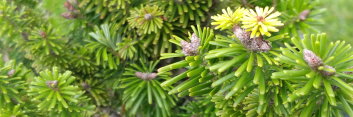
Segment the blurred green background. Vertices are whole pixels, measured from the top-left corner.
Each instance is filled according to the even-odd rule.
[[[351,44],[353,44],[353,0],[322,0],[323,4],[323,7],[327,8],[326,12],[324,15],[325,24],[323,26],[322,31],[327,33],[329,38],[329,39],[336,40],[345,40]]]

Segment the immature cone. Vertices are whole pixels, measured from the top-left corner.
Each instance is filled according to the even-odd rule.
[[[198,54],[198,48],[200,45],[200,40],[195,33],[193,35],[192,33],[191,42],[189,43],[183,40],[181,41],[182,51],[185,54],[183,55],[189,56],[193,56]]]
[[[77,18],[77,16],[74,12],[68,11],[70,12],[65,12],[60,15],[67,19],[73,19]]]
[[[144,17],[146,20],[150,20],[154,17],[150,14],[145,14]]]
[[[46,38],[47,36],[46,32],[42,31],[39,32],[39,33],[42,38]]]
[[[8,71],[7,75],[10,77],[12,77],[14,75],[15,71],[14,69],[10,69],[12,70]]]
[[[52,80],[54,81],[46,81],[46,85],[50,88],[53,88],[51,89],[57,90],[58,81],[56,80]]]
[[[313,52],[309,50],[305,49],[303,50],[304,58],[304,59],[307,63],[312,69],[317,70],[318,67],[323,65],[323,63],[321,59]]]
[[[77,18],[78,10],[74,9],[76,8],[73,6],[77,4],[77,0],[68,0],[64,3],[64,7],[69,11],[67,12],[65,12],[60,15],[67,19],[72,19]]]
[[[310,10],[306,10],[302,11],[299,15],[299,19],[302,21],[306,19],[310,12]]]
[[[324,64],[320,58],[313,52],[309,50],[305,49],[303,50],[304,58],[304,59],[307,63],[311,69],[318,71],[323,75],[326,76],[330,76],[334,75],[336,71],[332,66],[324,65]],[[324,69],[323,70],[319,70],[320,65],[321,67],[322,65]]]
[[[146,80],[151,80],[157,77],[157,73],[147,73],[139,72],[135,72],[135,76],[141,79]]]
[[[247,42],[251,39],[250,36],[250,32],[245,31],[245,29],[242,29],[240,26],[236,25],[233,27],[233,32],[238,39],[243,43],[243,42]]]
[[[235,35],[240,41],[248,50],[255,51],[260,51],[265,52],[270,50],[271,48],[271,47],[268,43],[268,41],[264,40],[262,36],[258,37],[250,38],[250,36],[251,32],[249,32],[237,25],[233,27],[233,32]]]
[[[64,6],[67,10],[72,11],[76,10],[75,9],[73,5],[71,5],[73,4],[68,1],[67,0],[64,4]]]
[[[71,11],[75,11],[76,10],[74,6],[75,5],[79,4],[78,3],[78,1],[76,0],[68,0],[64,3],[64,7],[68,10]]]

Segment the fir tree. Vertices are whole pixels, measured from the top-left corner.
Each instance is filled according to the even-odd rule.
[[[326,25],[321,16],[325,10],[320,0],[153,0],[13,0],[0,0],[0,117],[7,117],[99,117],[116,116],[131,117],[216,117],[251,117],[255,116],[276,117],[291,117],[295,116],[306,117],[334,117],[353,116],[353,59],[351,45],[343,41],[332,41],[320,27]]]

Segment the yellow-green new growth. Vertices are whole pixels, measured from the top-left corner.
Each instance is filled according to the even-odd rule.
[[[238,24],[243,16],[243,14],[245,10],[244,8],[238,8],[233,12],[229,7],[226,9],[222,9],[223,14],[218,14],[215,16],[210,17],[215,21],[210,24],[215,25],[217,25],[218,26],[214,28],[216,29],[220,29],[222,30],[226,29],[231,28],[235,25]]]
[[[282,14],[274,10],[274,9],[272,6],[271,8],[267,7],[263,8],[257,7],[256,6],[255,11],[251,9],[250,10],[246,10],[245,9],[243,18],[241,19],[242,23],[242,28],[244,28],[248,31],[251,31],[251,38],[255,37],[259,37],[261,35],[271,36],[271,33],[269,32],[278,32],[277,26],[283,26],[283,22],[279,21],[277,17]]]

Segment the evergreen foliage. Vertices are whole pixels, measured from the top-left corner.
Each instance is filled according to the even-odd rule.
[[[322,7],[323,2],[318,0],[126,0],[61,0],[57,1],[47,0],[0,0],[0,117],[7,117],[119,117],[180,117],[251,117],[255,116],[276,117],[291,117],[295,116],[306,117],[334,117],[353,116],[353,58],[351,45],[343,41],[332,41],[320,27],[325,26],[321,15],[327,10]]]

